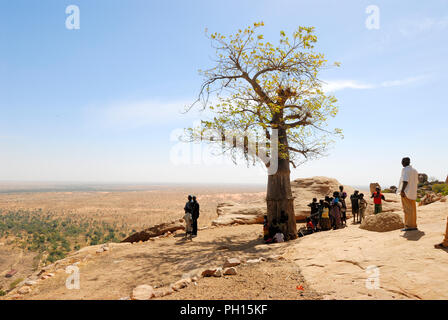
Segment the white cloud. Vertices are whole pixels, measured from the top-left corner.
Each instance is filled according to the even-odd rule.
[[[366,83],[360,82],[356,80],[333,80],[325,81],[323,85],[323,90],[326,92],[333,92],[348,89],[362,90],[379,88],[383,87],[387,87],[402,86],[418,82],[427,77],[424,76],[417,76],[396,80],[384,81],[378,84],[372,83]]]
[[[431,31],[442,31],[448,28],[448,16],[440,18],[433,18],[427,17],[420,19],[414,18],[416,19],[407,19],[399,21],[398,29],[401,34],[407,37],[411,37],[414,36]]]
[[[417,76],[415,77],[411,77],[399,80],[385,81],[381,83],[381,87],[385,87],[402,86],[418,82],[421,80],[422,80],[426,77],[422,76]]]
[[[374,87],[370,84],[367,84],[361,83],[355,80],[333,80],[329,81],[326,81],[323,85],[323,87],[324,91],[329,92],[333,92],[345,89],[370,89]]]

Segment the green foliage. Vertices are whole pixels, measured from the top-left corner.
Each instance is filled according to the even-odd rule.
[[[33,252],[39,252],[40,255],[45,252],[49,254],[45,262],[53,262],[63,258],[73,249],[71,243],[76,242],[73,250],[79,250],[83,241],[85,245],[91,245],[109,242],[118,242],[120,241],[116,235],[121,231],[114,226],[104,222],[99,223],[95,221],[82,218],[77,221],[70,218],[61,219],[52,217],[52,214],[43,214],[39,211],[30,212],[21,210],[16,212],[12,211],[5,212],[0,210],[0,238],[14,237],[13,244]]]
[[[24,280],[23,278],[19,278],[15,280],[10,284],[10,290],[14,289],[18,284]]]
[[[440,193],[445,196],[448,195],[448,185],[443,183],[439,183],[441,184],[434,184],[432,187],[432,191],[436,193]]]
[[[265,25],[262,21],[230,35],[215,33],[209,35],[216,52],[215,57],[216,64],[211,69],[199,72],[204,78],[197,102],[202,102],[201,110],[208,111],[209,116],[203,118],[198,126],[186,128],[184,140],[217,143],[222,146],[223,151],[231,153],[234,163],[238,153],[242,151],[248,164],[262,159],[267,151],[258,148],[265,139],[267,145],[276,144],[276,137],[273,130],[279,130],[278,159],[288,159],[294,167],[310,159],[322,156],[334,137],[342,137],[342,130],[337,128],[331,130],[328,126],[328,121],[336,116],[338,112],[337,100],[335,96],[326,92],[324,82],[319,79],[320,73],[330,67],[324,55],[313,50],[318,38],[313,27],[299,27],[289,36],[282,30],[276,44],[266,39],[259,31]],[[226,137],[244,137],[244,141],[238,142],[231,138],[226,141]],[[209,97],[216,94],[216,98],[210,101]]]
[[[2,296],[6,295],[6,292],[2,290],[0,290],[0,296]]]

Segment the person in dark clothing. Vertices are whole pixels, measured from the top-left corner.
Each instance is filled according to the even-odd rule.
[[[353,223],[356,224],[359,219],[359,191],[355,189],[354,194],[353,193],[350,197],[351,202],[353,219]]]
[[[193,205],[192,200],[192,196],[190,195],[189,194],[187,203],[186,203],[184,208],[185,214],[184,219],[186,224],[185,228],[186,234],[185,232],[185,237],[191,239],[192,235],[192,226],[193,228],[192,221],[192,207]]]
[[[200,206],[198,202],[197,201],[196,196],[193,196],[192,199],[192,212],[193,226],[193,230],[192,234],[193,236],[197,236],[197,221],[199,217],[200,211]]]
[[[316,228],[319,220],[319,203],[317,202],[317,198],[313,198],[313,202],[307,205],[311,208],[311,211],[310,218],[313,224],[314,228]]]
[[[281,210],[280,215],[280,221],[279,225],[281,232],[284,236],[284,240],[286,241],[290,240],[290,237],[288,233],[288,223],[289,219],[288,216],[284,210]]]
[[[347,198],[347,194],[348,193],[344,192],[344,188],[342,185],[338,187],[340,191],[339,194],[339,200],[342,206],[341,209],[341,220],[346,226],[346,214],[347,208],[345,199]]]
[[[184,210],[187,213],[192,213],[192,196],[190,195],[188,195],[188,200],[185,205]]]

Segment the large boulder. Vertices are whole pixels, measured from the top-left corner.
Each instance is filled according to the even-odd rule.
[[[217,204],[217,212],[218,218],[211,222],[214,225],[229,225],[234,223],[241,224],[254,224],[263,223],[263,217],[266,213],[266,204],[262,202],[258,202],[246,204],[241,204],[234,202],[226,202]]]
[[[147,241],[151,238],[163,235],[169,232],[171,233],[178,230],[185,230],[185,223],[183,219],[178,219],[168,223],[164,223],[156,225],[139,232],[133,234],[120,242],[132,242]]]
[[[370,192],[371,194],[375,192],[377,187],[379,187],[381,190],[381,185],[380,187],[379,183],[370,183],[369,190],[370,188]]]
[[[371,231],[382,232],[386,232],[395,230],[403,228],[404,226],[403,220],[399,214],[391,212],[384,212],[377,214],[369,215],[365,217],[359,228]]]
[[[291,182],[291,187],[294,200],[294,206],[296,221],[304,221],[310,212],[309,204],[313,198],[322,199],[327,195],[331,196],[334,191],[339,191],[340,184],[336,179],[325,177],[314,177],[310,178],[303,178],[297,179]],[[218,218],[211,223],[214,225],[247,224],[254,224],[263,223],[263,215],[267,213],[266,204],[266,200],[242,204],[234,202],[227,202],[218,204],[217,209]],[[347,212],[350,217],[351,205],[349,197],[354,191],[353,187],[344,186],[344,190],[348,195],[346,202],[348,208]]]
[[[418,176],[418,182],[424,184],[422,183],[428,182],[428,175],[424,173],[419,173]]]

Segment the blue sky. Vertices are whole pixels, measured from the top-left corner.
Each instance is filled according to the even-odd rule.
[[[300,26],[314,26],[319,40],[317,49],[325,54],[329,61],[339,61],[343,66],[325,72],[322,77],[339,100],[340,112],[330,125],[344,129],[344,139],[336,141],[326,157],[306,164],[292,171],[292,178],[318,175],[335,177],[345,184],[362,185],[377,181],[385,185],[397,184],[399,178],[401,157],[410,156],[417,170],[442,179],[448,174],[447,124],[448,114],[446,95],[448,43],[448,1],[436,0],[427,3],[420,1],[235,1],[57,0],[30,1],[16,0],[0,2],[0,180],[32,181],[149,182],[236,182],[265,183],[267,177],[261,169],[216,162],[197,159],[190,164],[173,161],[173,154],[178,142],[169,140],[174,130],[193,124],[200,116],[195,113],[183,115],[178,111],[195,100],[202,80],[197,71],[211,66],[214,52],[204,34],[205,28],[227,34],[258,21],[264,21],[265,38],[276,42],[280,30],[291,31]],[[80,8],[80,30],[69,30],[65,27],[66,7],[73,4]],[[376,5],[380,10],[380,28],[369,30],[365,25],[368,5]]]

